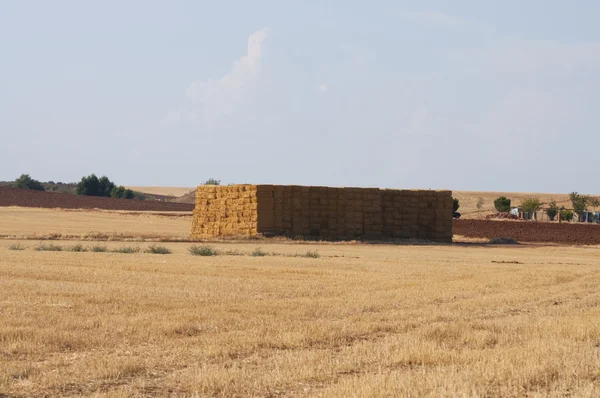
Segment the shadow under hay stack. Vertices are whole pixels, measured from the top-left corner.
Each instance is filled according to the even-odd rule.
[[[286,236],[294,238],[301,237],[309,239],[342,240],[365,239],[369,240],[414,238],[449,243],[452,239],[452,204],[451,191],[409,190],[385,190],[374,188],[341,188],[294,186],[258,185],[209,186],[198,186],[191,235],[193,239],[203,239],[224,236],[245,235]]]

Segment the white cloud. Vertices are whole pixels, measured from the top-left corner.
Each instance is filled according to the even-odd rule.
[[[186,90],[186,94],[193,104],[190,108],[176,111],[170,111],[166,121],[186,119],[196,119],[211,123],[221,118],[232,114],[242,101],[245,94],[256,80],[260,72],[261,60],[263,56],[263,44],[270,32],[269,28],[265,27],[251,34],[248,38],[247,53],[233,63],[232,68],[218,80],[211,79],[194,81]]]

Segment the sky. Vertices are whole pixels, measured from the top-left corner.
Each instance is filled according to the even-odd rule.
[[[326,1],[135,1],[64,1],[0,0],[0,180],[12,180],[24,172],[41,181],[76,181],[89,174],[106,175],[118,184],[192,187],[214,177],[225,183],[254,183],[529,192],[572,192],[600,193],[597,163],[600,138],[598,131],[600,95],[600,2],[591,0],[559,1],[548,0]]]

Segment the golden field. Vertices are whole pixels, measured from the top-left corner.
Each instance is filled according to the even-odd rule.
[[[600,392],[600,247],[522,246],[493,246],[481,244],[421,245],[314,244],[257,242],[211,243],[223,254],[211,257],[191,256],[187,250],[192,243],[161,243],[174,253],[165,255],[143,253],[149,242],[52,241],[64,248],[80,243],[88,248],[98,244],[109,249],[138,245],[143,251],[132,254],[34,250],[40,241],[1,239],[0,252],[0,396],[84,396],[105,397],[154,396],[340,396],[598,396]],[[41,218],[45,234],[61,227],[60,218],[73,234],[103,229],[107,232],[139,234],[140,239],[170,225],[172,235],[189,228],[189,218],[97,212],[42,211],[13,208],[25,229]],[[7,224],[6,212],[1,214],[0,235],[17,232],[14,220]],[[269,256],[255,257],[250,254],[259,246]],[[320,258],[303,257],[307,251],[318,251]],[[9,250],[19,242],[26,250]]]
[[[180,240],[189,238],[191,222],[191,213],[170,212],[166,213],[140,212],[97,210],[78,210],[11,207],[0,207],[0,237],[33,239],[38,238],[72,238],[91,239],[101,236],[120,240],[124,238],[130,239],[158,240],[163,239]]]
[[[170,196],[179,197],[184,195],[196,189],[193,187],[173,187],[151,186],[127,186],[126,188],[139,192],[149,194],[165,196]]]
[[[453,197],[459,199],[460,203],[460,207],[458,211],[461,213],[461,218],[471,219],[474,218],[482,218],[489,214],[496,213],[493,202],[500,196],[504,196],[511,200],[511,205],[518,206],[524,198],[536,197],[547,206],[550,201],[555,200],[559,207],[571,208],[572,205],[568,194],[538,193],[494,192],[472,191],[453,191]],[[481,211],[477,209],[477,201],[481,197],[484,201]]]

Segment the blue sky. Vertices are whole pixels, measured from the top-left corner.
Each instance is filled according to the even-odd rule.
[[[278,1],[126,1],[0,1],[0,131],[1,137],[0,180],[10,180],[25,172],[40,180],[75,181],[90,173],[104,174],[123,185],[195,186],[212,176],[226,183],[259,183],[544,192],[599,192],[596,163],[600,137],[597,133],[600,90],[600,3],[593,1],[319,1],[290,2]]]

